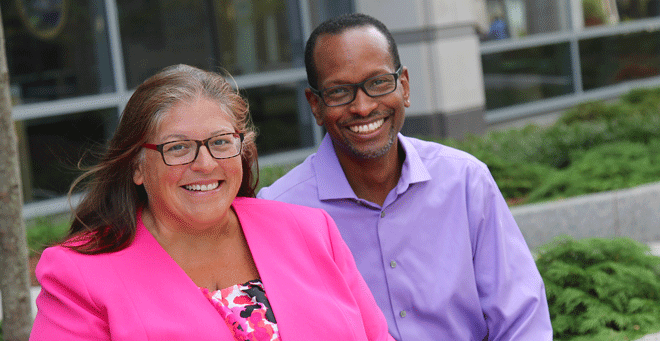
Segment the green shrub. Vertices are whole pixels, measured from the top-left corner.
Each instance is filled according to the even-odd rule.
[[[257,191],[263,187],[269,186],[274,182],[296,166],[298,164],[294,163],[294,164],[283,165],[263,167],[259,171],[259,182],[258,186]]]
[[[617,115],[617,111],[611,109],[611,107],[602,101],[593,101],[579,104],[563,113],[559,121],[564,124],[570,124],[574,122],[585,121],[589,122],[603,120],[611,120]]]
[[[634,89],[625,94],[621,96],[621,101],[626,103],[635,104],[639,104],[645,102],[651,102],[660,103],[660,87],[655,87],[653,88],[642,88]]]
[[[590,238],[582,240],[575,240],[569,237],[562,237],[539,248],[539,254],[536,262],[545,284],[555,340],[627,340],[656,331],[660,323],[660,258],[650,254],[648,246],[627,238],[606,239],[602,238]]]
[[[50,216],[40,217],[26,223],[26,228],[27,242],[31,257],[32,255],[38,254],[47,247],[62,240],[67,234],[70,223],[67,216]]]
[[[647,145],[639,142],[630,142],[626,141],[601,145],[588,150],[578,150],[570,157],[576,160],[567,168],[552,174],[538,187],[529,193],[529,202],[551,200],[591,193],[628,188],[660,180],[660,158],[657,153],[660,152],[660,140],[654,140],[652,144]]]
[[[521,199],[525,197],[534,189],[539,187],[542,183],[543,179],[553,172],[552,168],[544,165],[533,163],[529,163],[518,161],[507,161],[495,154],[489,153],[475,153],[477,158],[486,163],[498,186],[504,197],[508,199]]]

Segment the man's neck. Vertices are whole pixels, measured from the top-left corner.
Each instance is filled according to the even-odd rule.
[[[397,184],[401,174],[402,165],[405,158],[405,154],[401,148],[397,140],[389,151],[381,157],[369,159],[350,157],[341,152],[337,153],[339,162],[350,185],[357,197],[378,204],[382,207],[388,194]]]

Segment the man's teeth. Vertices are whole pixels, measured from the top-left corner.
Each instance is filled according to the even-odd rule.
[[[379,128],[381,127],[384,122],[384,118],[379,120],[372,123],[363,125],[355,126],[350,126],[349,129],[354,132],[357,133],[368,133],[374,131]]]
[[[188,185],[184,186],[187,190],[196,191],[209,191],[215,189],[219,186],[219,182],[216,182],[211,184],[205,185],[198,185],[200,184]]]

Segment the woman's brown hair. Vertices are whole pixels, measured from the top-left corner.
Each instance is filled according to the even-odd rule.
[[[182,102],[191,102],[200,97],[212,100],[233,117],[235,130],[245,134],[241,156],[243,172],[243,179],[237,196],[254,197],[258,179],[257,151],[255,142],[256,132],[250,119],[248,104],[223,76],[217,73],[206,71],[187,65],[180,64],[165,68],[139,85],[129,100],[122,114],[117,128],[98,164],[92,167],[74,181],[69,192],[69,197],[83,182],[84,196],[74,212],[74,218],[64,245],[79,252],[87,254],[98,254],[119,251],[128,246],[135,236],[136,228],[136,217],[139,209],[147,205],[147,196],[143,186],[136,186],[133,181],[133,172],[142,155],[142,145],[156,130],[163,116],[169,109]]]

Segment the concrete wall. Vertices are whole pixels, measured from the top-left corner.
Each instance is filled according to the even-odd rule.
[[[577,238],[596,237],[617,237],[626,236],[647,244],[653,244],[660,241],[660,182],[629,189],[593,194],[542,204],[534,204],[517,207],[513,207],[511,210],[530,248],[534,249],[553,240],[556,236],[567,235]]]

